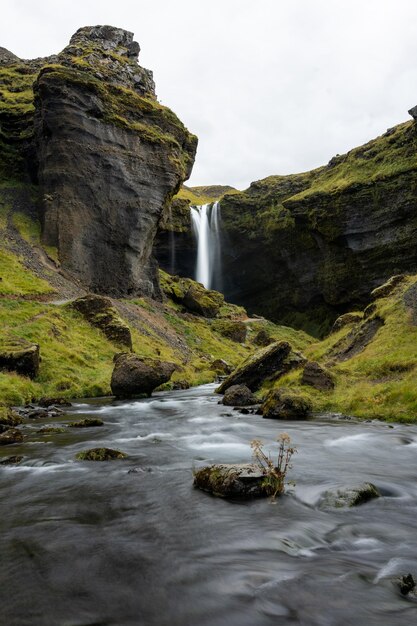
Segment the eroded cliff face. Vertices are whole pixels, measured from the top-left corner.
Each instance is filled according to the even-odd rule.
[[[324,334],[339,314],[366,305],[371,290],[393,275],[404,272],[411,273],[417,271],[417,141],[416,122],[410,121],[391,129],[380,137],[343,155],[335,156],[327,166],[298,175],[272,176],[254,183],[244,192],[225,195],[221,201],[222,229],[222,260],[224,292],[227,300],[244,305],[249,311],[262,314],[271,319],[304,328],[317,335]],[[188,236],[177,232],[175,238],[178,248],[176,264],[180,271],[189,264],[181,241]]]
[[[19,157],[19,168],[11,169],[12,157],[2,167],[4,178],[19,178],[29,174],[39,189],[42,220],[42,237],[45,245],[57,247],[62,268],[92,291],[114,295],[148,294],[158,295],[158,283],[151,258],[152,243],[160,220],[173,195],[190,174],[195,155],[197,140],[171,111],[157,102],[151,72],[138,65],[139,46],[130,32],[108,26],[96,26],[79,29],[64,50],[54,57],[32,61],[21,61],[6,51],[0,54],[0,79],[9,80],[10,93],[22,82],[26,109],[24,116],[19,97],[13,113],[0,111],[0,137]],[[16,133],[12,124],[16,119],[21,127],[23,119],[26,138],[22,138],[22,127]]]

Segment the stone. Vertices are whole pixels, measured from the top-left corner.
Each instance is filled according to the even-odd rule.
[[[301,384],[308,385],[320,391],[328,391],[333,389],[335,385],[331,374],[316,362],[310,362],[310,361],[305,364],[301,379]]]
[[[417,105],[408,110],[408,112],[413,119],[416,120],[417,120]]]
[[[267,497],[267,492],[264,486],[265,477],[262,471],[257,465],[251,464],[217,464],[201,468],[196,471],[194,477],[194,486],[213,495],[226,498],[247,499],[259,497]]]
[[[161,284],[163,292],[175,302],[182,305],[191,312],[210,318],[216,317],[220,311],[221,306],[224,304],[224,296],[217,291],[205,289],[203,285],[192,280],[164,274]]]
[[[20,463],[23,459],[24,457],[20,455],[11,455],[13,456],[4,457],[0,459],[0,465],[16,465]]]
[[[342,508],[358,506],[376,498],[380,498],[380,493],[376,486],[371,483],[365,482],[357,486],[342,488],[327,491],[324,495],[320,504],[320,508]]]
[[[260,388],[262,384],[272,376],[276,377],[283,374],[291,369],[286,360],[290,355],[291,351],[290,343],[282,341],[283,342],[276,342],[265,348],[258,351],[253,355],[249,357],[226,378],[217,389],[217,393],[224,393],[227,389],[233,385],[237,385],[244,384],[253,392]]]
[[[407,595],[411,592],[416,589],[416,583],[411,573],[408,574],[403,576],[398,580],[398,584],[400,591],[403,596]],[[415,107],[416,109],[416,117],[417,115],[417,107]]]
[[[185,390],[190,388],[190,383],[186,380],[178,380],[173,383],[173,390]]]
[[[261,407],[261,412],[264,418],[272,419],[299,420],[306,419],[313,408],[310,400],[301,395],[299,392],[284,388],[279,389],[271,390],[267,395]]]
[[[80,428],[99,427],[104,425],[104,421],[98,418],[86,418],[81,420],[72,422],[69,423],[68,426],[74,428]]]
[[[346,326],[362,322],[363,315],[360,313],[347,313],[338,317],[335,321],[331,330],[331,334],[337,332]]]
[[[247,333],[247,328],[244,322],[237,320],[221,319],[223,320],[215,320],[212,325],[213,330],[214,330],[223,336],[237,343],[244,343],[246,339]]]
[[[39,372],[40,356],[40,349],[38,344],[32,343],[24,339],[15,337],[8,337],[0,339],[0,370],[13,371],[23,376],[35,379]]]
[[[39,407],[44,407],[49,408],[58,406],[65,407],[70,407],[73,405],[68,400],[64,398],[46,397],[42,397],[38,402]]]
[[[112,302],[109,298],[94,294],[88,294],[88,295],[78,298],[71,302],[70,306],[82,314],[85,319],[92,325],[100,329],[109,340],[132,349],[132,339],[130,330],[128,326],[118,314]]]
[[[176,367],[173,363],[165,362],[153,359],[146,359],[133,354],[123,353],[115,356],[115,364],[110,383],[112,392],[117,397],[129,397],[141,395],[151,396],[153,390],[165,383],[169,381]]]
[[[232,366],[222,359],[216,359],[210,364],[210,369],[215,371],[216,373],[226,375],[230,374],[233,370]]]
[[[22,423],[23,419],[18,413],[7,407],[0,406],[0,426],[6,429],[9,427],[14,427]]]
[[[20,430],[12,428],[7,430],[0,434],[0,446],[13,444],[17,443],[21,443],[23,440],[23,435]]]
[[[349,333],[334,345],[329,355],[333,358],[329,362],[329,366],[336,362],[340,362],[348,360],[363,351],[373,339],[379,330],[384,324],[384,320],[378,316],[365,319],[360,325],[355,325]]]
[[[105,448],[94,448],[77,453],[75,459],[82,461],[102,461],[119,460],[127,458],[128,455],[118,450],[113,449],[104,447]]]
[[[227,389],[223,397],[222,404],[228,406],[241,407],[253,405],[257,403],[257,400],[249,388],[245,385],[233,385]]]
[[[253,340],[253,344],[263,347],[265,347],[269,345],[274,341],[270,336],[268,332],[264,329],[260,329],[255,336]]]

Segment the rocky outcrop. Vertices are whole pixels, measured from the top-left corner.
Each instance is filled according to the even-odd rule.
[[[161,286],[163,291],[166,295],[189,311],[203,316],[209,318],[215,317],[219,314],[221,306],[224,304],[224,296],[217,291],[205,289],[203,285],[190,279],[184,279],[177,276],[171,276],[162,271],[161,278]]]
[[[291,347],[289,343],[283,341],[281,342],[276,342],[265,348],[258,351],[253,355],[244,361],[231,375],[227,377],[217,389],[217,393],[225,393],[226,390],[233,385],[246,385],[251,391],[255,391],[260,388],[263,383],[269,379],[276,378],[293,368],[293,362],[291,358]]]
[[[250,464],[218,464],[198,469],[194,476],[194,486],[213,495],[226,498],[246,499],[257,497],[266,497],[268,493],[264,486],[265,476],[258,465]]]
[[[62,269],[92,291],[112,295],[146,294],[160,297],[155,267],[151,257],[152,244],[158,224],[173,195],[190,173],[194,159],[197,141],[172,112],[157,101],[151,72],[138,65],[139,46],[128,31],[108,26],[80,28],[65,49],[53,58],[25,62],[8,53],[0,51],[0,88],[16,94],[16,103],[7,107],[0,105],[0,123],[2,130],[0,141],[0,175],[10,178],[29,173],[39,188],[42,210],[42,237],[45,245],[57,247]],[[14,102],[9,97],[1,101]]]
[[[142,395],[150,396],[153,390],[168,381],[177,367],[172,363],[143,358],[133,354],[121,353],[115,357],[115,364],[110,383],[112,392],[117,397],[132,397]]]
[[[256,404],[257,400],[249,388],[245,385],[233,385],[227,389],[223,397],[222,401],[223,405],[230,406],[238,407],[249,406]]]
[[[346,313],[338,317],[335,321],[330,332],[335,333],[337,332],[346,326],[356,324],[362,321],[363,315],[360,313],[352,312],[350,313]]]
[[[273,419],[298,420],[307,418],[312,409],[312,405],[310,401],[298,392],[290,389],[280,388],[269,392],[261,408],[261,411],[264,418]]]
[[[244,322],[237,320],[232,320],[225,319],[221,320],[218,320],[213,323],[212,328],[223,336],[229,339],[238,343],[244,343],[246,340],[247,332],[247,328]]]
[[[38,375],[40,359],[40,349],[38,344],[31,343],[21,338],[11,337],[0,340],[0,370],[13,371],[23,376],[34,378]]]
[[[93,294],[89,294],[71,302],[70,306],[82,314],[85,319],[92,325],[100,329],[109,340],[132,349],[132,339],[130,330],[128,326],[118,314],[110,299],[105,297]]]

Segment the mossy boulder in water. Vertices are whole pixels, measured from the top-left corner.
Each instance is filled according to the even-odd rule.
[[[21,443],[23,440],[23,435],[20,430],[11,428],[0,434],[0,446],[13,444],[17,443]]]
[[[99,427],[104,425],[104,423],[101,419],[97,418],[86,418],[81,420],[72,422],[71,422],[67,425],[72,428],[82,428],[95,427]]]
[[[71,303],[72,308],[80,312],[87,321],[92,325],[100,329],[109,340],[132,349],[132,340],[130,330],[127,324],[121,319],[109,298],[93,294],[89,294],[83,297],[78,298]]]
[[[11,409],[7,407],[0,406],[0,427],[14,427],[22,423],[23,420],[21,416]]]
[[[127,458],[127,455],[121,451],[109,448],[104,447],[102,448],[95,448],[80,452],[76,455],[76,459],[82,461],[101,461],[118,460]]]
[[[240,498],[247,499],[257,497],[265,497],[268,495],[264,485],[265,477],[259,466],[252,464],[216,464],[199,469],[194,476],[194,486],[213,495],[228,498]]]
[[[176,368],[175,364],[152,359],[146,359],[133,354],[122,353],[115,356],[115,364],[111,380],[111,389],[113,394],[118,397],[130,397],[142,395],[151,395],[153,390],[165,383],[168,382]]]
[[[38,375],[40,359],[40,349],[38,344],[32,343],[24,339],[14,337],[0,339],[0,370],[13,371],[23,376],[34,378]]]
[[[268,379],[272,377],[277,377],[292,369],[288,359],[292,348],[288,342],[283,341],[281,342],[276,342],[265,348],[258,351],[253,355],[248,358],[239,366],[222,383],[217,390],[217,393],[224,393],[227,389],[233,385],[245,385],[252,391],[256,391]]]
[[[381,496],[380,492],[374,484],[365,482],[357,486],[342,488],[326,491],[320,504],[320,508],[342,508],[358,506]]]
[[[298,392],[289,389],[281,388],[270,391],[261,407],[261,411],[264,418],[275,419],[297,419],[305,419],[308,415],[312,408],[311,402],[305,397]]]
[[[249,388],[245,385],[234,385],[228,388],[225,393],[223,398],[222,403],[227,406],[249,406],[253,405],[257,403],[256,399]]]

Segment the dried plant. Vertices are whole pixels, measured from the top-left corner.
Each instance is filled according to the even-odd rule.
[[[260,468],[265,476],[263,484],[266,491],[273,498],[284,493],[286,476],[288,470],[292,467],[290,462],[293,454],[297,452],[297,449],[291,445],[291,440],[289,434],[283,433],[277,437],[278,447],[278,452],[276,464],[269,454],[266,454],[263,449],[264,445],[262,441],[256,439],[251,442],[251,447],[253,451],[253,460]]]

